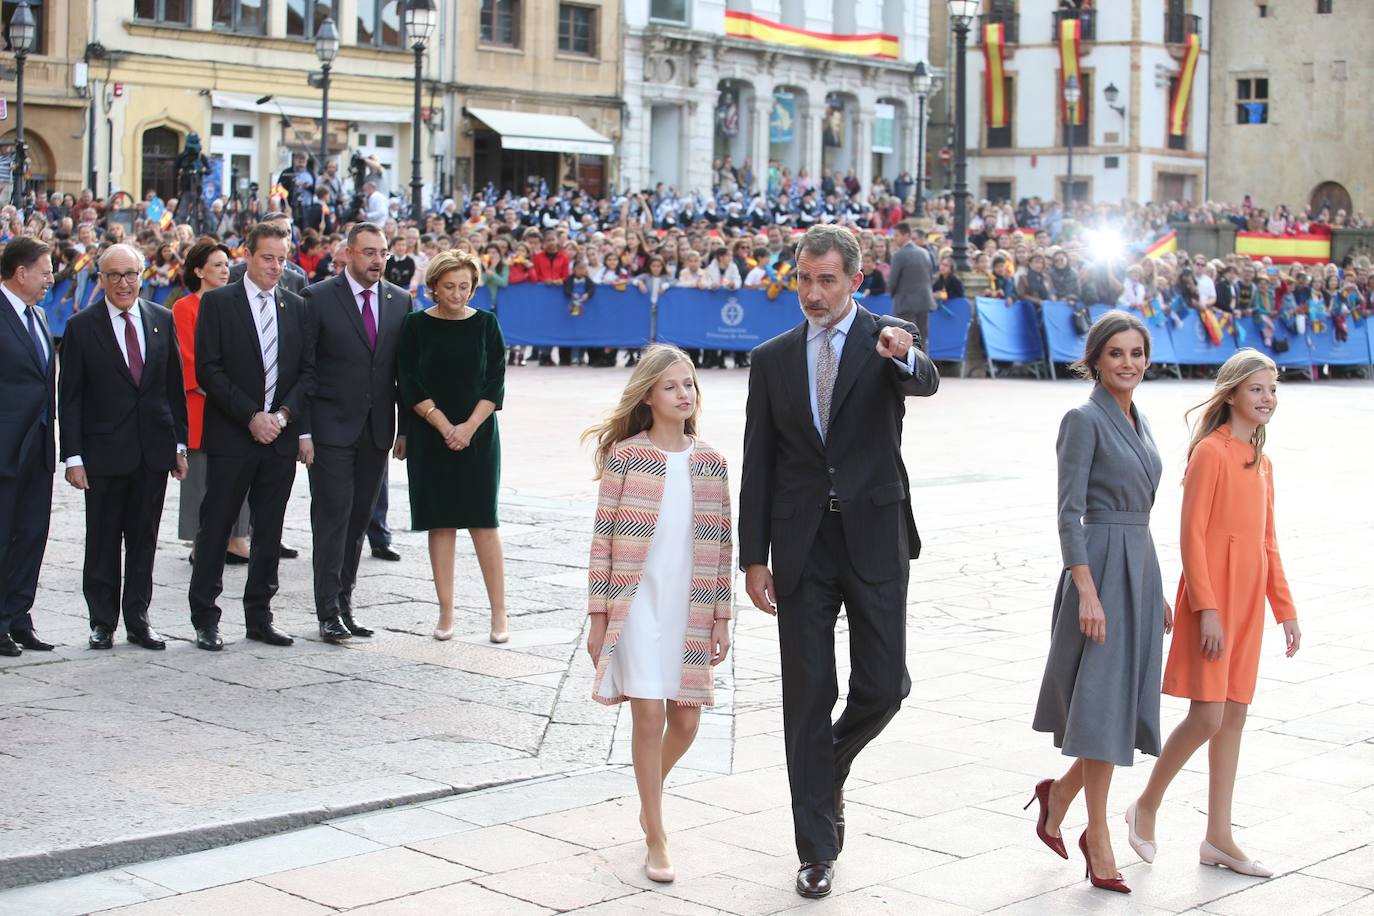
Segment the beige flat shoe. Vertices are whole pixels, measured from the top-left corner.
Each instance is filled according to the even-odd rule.
[[[1273,872],[1265,867],[1257,860],[1244,861],[1236,859],[1204,840],[1201,844],[1199,854],[1201,864],[1205,865],[1225,867],[1236,873],[1254,877],[1267,878],[1273,877]]]
[[[647,854],[644,865],[644,871],[647,878],[656,883],[672,883],[675,879],[675,870],[671,865],[666,867],[661,868],[650,866]]]
[[[1142,860],[1147,863],[1152,863],[1157,853],[1157,847],[1154,841],[1145,840],[1136,833],[1136,803],[1133,802],[1126,810],[1124,819],[1128,827],[1128,842],[1131,847]]]
[[[494,644],[504,644],[508,642],[509,638],[509,632],[504,630],[502,631],[492,631],[489,635],[489,641]]]

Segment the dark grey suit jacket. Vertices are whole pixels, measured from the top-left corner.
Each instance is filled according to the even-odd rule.
[[[17,317],[7,297],[0,293],[0,391],[4,392],[0,400],[0,477],[15,477],[34,451],[40,449],[44,465],[50,474],[55,469],[55,397],[58,357],[41,308],[36,311],[50,356],[46,370],[42,367],[25,323]]]
[[[845,341],[833,395],[828,434],[823,442],[812,421],[806,354],[807,322],[757,347],[751,357],[739,518],[739,555],[741,568],[770,561],[779,595],[789,594],[798,583],[833,490],[842,507],[842,518],[850,561],[864,581],[881,582],[903,574],[921,549],[908,492],[908,477],[900,452],[906,396],[931,396],[938,390],[939,376],[934,364],[917,348],[914,374],[909,376],[875,350],[881,328],[900,326],[919,338],[914,326],[896,318],[876,316],[856,304],[858,314]]]
[[[350,446],[357,441],[367,423],[374,446],[389,449],[395,439],[399,398],[396,360],[402,322],[411,309],[411,298],[407,291],[384,280],[379,283],[376,318],[378,334],[375,351],[369,347],[361,315],[346,277],[341,275],[307,287],[304,294],[306,347],[312,352],[315,368],[315,387],[309,399],[309,427],[312,438],[323,445]]]
[[[909,242],[893,254],[887,284],[892,300],[894,315],[909,319],[920,313],[928,313],[934,309],[932,260],[926,251]]]

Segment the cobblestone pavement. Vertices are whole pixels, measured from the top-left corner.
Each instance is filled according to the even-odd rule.
[[[584,567],[594,487],[576,433],[618,394],[626,372],[529,368],[511,372],[502,429],[505,451],[503,514],[513,631],[508,647],[485,645],[485,601],[470,548],[460,554],[461,642],[430,641],[435,609],[422,536],[398,532],[399,565],[364,558],[358,615],[380,635],[337,648],[314,638],[307,556],[284,563],[278,619],[298,640],[289,650],[242,642],[236,623],[241,571],[226,574],[229,647],[219,656],[194,650],[185,611],[186,551],[174,534],[175,485],[169,492],[153,622],[175,641],[160,655],[122,644],[109,654],[87,651],[80,588],[82,517],[76,494],[60,483],[37,617],[42,634],[66,644],[56,655],[0,661],[0,778],[8,790],[0,831],[0,886],[81,875],[0,892],[0,914],[128,913],[544,913],[774,913],[798,906],[782,744],[776,637],[769,618],[740,607],[734,655],[696,746],[672,780],[667,810],[679,880],[657,888],[645,881],[623,719],[590,701],[590,667],[581,653]],[[1370,613],[1373,506],[1364,457],[1374,445],[1374,384],[1286,384],[1272,432],[1281,543],[1305,630],[1302,653],[1289,661],[1271,625],[1241,760],[1235,814],[1240,842],[1280,874],[1263,883],[1196,865],[1206,794],[1205,758],[1195,759],[1176,784],[1161,817],[1157,863],[1139,864],[1125,843],[1119,814],[1144,782],[1148,765],[1118,771],[1112,802],[1118,860],[1135,893],[1126,899],[1087,889],[1077,861],[1062,862],[1037,843],[1025,802],[1036,779],[1060,771],[1065,761],[1029,724],[1047,644],[1050,599],[1060,565],[1053,523],[1053,443],[1059,416],[1088,392],[1071,384],[949,379],[936,399],[911,402],[905,448],[926,555],[913,567],[908,654],[914,689],[901,714],[857,763],[848,793],[849,837],[832,899],[808,906],[819,912],[1057,912],[1374,913],[1374,626]],[[1186,432],[1181,413],[1205,394],[1206,382],[1154,382],[1140,393],[1167,465],[1153,525],[1167,582],[1178,575],[1177,520]],[[706,437],[738,465],[746,372],[708,372],[703,380]],[[302,474],[288,518],[288,540],[309,547],[307,493]],[[407,520],[403,465],[393,465],[393,523]],[[1063,828],[1073,840],[1086,819],[1080,801]],[[1164,727],[1179,720],[1183,705],[1165,697]]]

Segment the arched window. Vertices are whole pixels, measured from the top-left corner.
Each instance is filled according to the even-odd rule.
[[[141,194],[145,197],[148,191],[153,191],[165,201],[175,196],[175,171],[174,164],[180,142],[180,135],[173,129],[164,126],[147,129],[142,135],[142,173]]]

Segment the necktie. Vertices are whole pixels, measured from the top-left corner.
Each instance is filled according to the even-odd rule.
[[[269,411],[274,400],[278,369],[278,345],[276,324],[273,314],[273,298],[271,292],[260,292],[257,323],[261,342],[264,371],[265,409]]]
[[[836,331],[832,328],[827,328],[820,337],[816,366],[816,395],[822,440],[827,436],[830,419],[832,396],[836,378],[837,362],[833,347],[833,341]]]
[[[34,306],[27,306],[26,311],[27,328],[30,334],[42,368],[46,370],[48,366],[48,353],[37,324]]]
[[[124,323],[124,336],[130,373],[136,386],[140,385],[144,362],[142,353],[139,346],[138,337],[130,315],[126,311],[121,313]]]
[[[375,350],[377,338],[377,328],[376,321],[371,304],[371,297],[372,291],[365,288],[362,292],[363,299],[362,318],[370,349]]]

